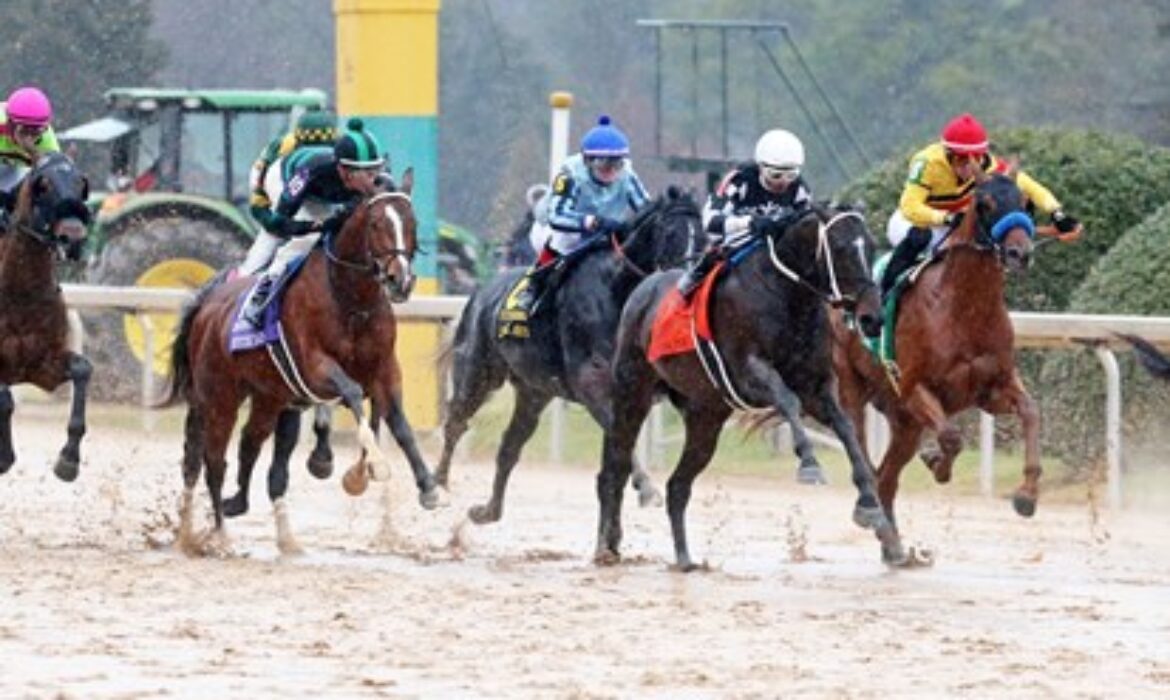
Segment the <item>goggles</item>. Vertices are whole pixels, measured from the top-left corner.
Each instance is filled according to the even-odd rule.
[[[621,170],[624,166],[625,158],[620,156],[594,156],[589,158],[589,165],[603,170]]]
[[[795,166],[777,166],[762,164],[760,166],[761,173],[765,179],[772,182],[791,181],[795,180],[800,175],[801,171],[799,167]]]
[[[36,138],[41,136],[48,128],[48,124],[37,125],[18,123],[13,123],[13,132],[15,135]]]

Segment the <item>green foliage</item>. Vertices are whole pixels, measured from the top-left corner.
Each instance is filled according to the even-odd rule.
[[[67,126],[92,118],[104,111],[102,94],[107,87],[150,84],[167,56],[161,42],[148,38],[152,17],[152,0],[92,0],[85,2],[70,0],[5,0],[0,28],[0,45],[6,48],[0,55],[0,74],[6,77],[0,88],[5,95],[20,84],[34,84],[45,90],[54,106],[56,125]]]
[[[1134,137],[1086,131],[1043,128],[1021,128],[993,132],[993,150],[1003,157],[1018,158],[1021,168],[1051,190],[1063,204],[1066,211],[1082,220],[1087,233],[1082,240],[1073,245],[1048,244],[1038,250],[1036,263],[1025,277],[1012,280],[1009,287],[1009,306],[1019,310],[1064,310],[1074,289],[1084,279],[1095,261],[1109,250],[1122,234],[1170,199],[1170,150],[1148,146]],[[867,208],[867,219],[874,232],[882,232],[900,194],[910,152],[885,162],[842,190],[837,197],[843,201],[861,201]]]
[[[1170,315],[1170,293],[1165,282],[1170,271],[1170,203],[1138,225],[1131,228],[1095,266],[1073,294],[1069,304],[1069,311],[1100,314]],[[1048,354],[1040,375],[1040,386],[1044,387],[1045,442],[1049,448],[1083,465],[1098,457],[1103,450],[1104,404],[1104,384],[1101,368],[1090,352]],[[1165,385],[1152,379],[1126,355],[1122,360],[1124,422],[1128,434],[1136,437],[1157,435],[1170,420],[1170,393]]]

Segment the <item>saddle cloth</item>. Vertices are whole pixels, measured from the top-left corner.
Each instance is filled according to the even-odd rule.
[[[255,293],[261,278],[259,277],[240,294],[233,312],[231,327],[228,336],[228,350],[232,353],[242,352],[275,343],[281,338],[281,332],[279,320],[285,290],[303,267],[308,254],[292,260],[282,275],[274,281],[270,298],[264,310],[263,321],[260,328],[254,327],[241,315]]]
[[[497,338],[503,338],[526,339],[530,337],[529,316],[525,309],[521,308],[519,304],[519,298],[530,282],[528,274],[520,275],[518,280],[508,292],[505,297],[497,318]]]
[[[710,319],[710,306],[712,291],[726,264],[721,261],[707,276],[689,300],[684,299],[677,288],[672,288],[660,304],[652,326],[650,346],[647,351],[647,357],[652,363],[662,357],[693,352],[696,347],[696,337],[710,342],[713,338]]]

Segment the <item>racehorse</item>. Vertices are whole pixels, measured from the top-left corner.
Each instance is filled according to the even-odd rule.
[[[263,348],[230,354],[227,342],[240,300],[251,282],[243,279],[205,286],[185,311],[173,351],[171,399],[188,399],[183,465],[184,491],[180,515],[180,545],[188,551],[199,551],[191,527],[193,489],[203,466],[214,513],[214,528],[206,545],[212,551],[226,545],[221,493],[226,466],[225,451],[241,402],[250,397],[252,411],[243,429],[240,447],[241,468],[251,469],[262,443],[273,431],[283,411],[293,405],[340,399],[354,416],[363,453],[346,478],[364,485],[368,469],[379,481],[390,476],[386,459],[378,447],[375,432],[384,420],[410,463],[424,508],[433,508],[438,501],[434,480],[417,449],[413,433],[402,410],[400,368],[395,355],[396,321],[391,302],[407,300],[415,281],[410,265],[417,248],[416,221],[410,197],[414,174],[408,168],[400,190],[379,192],[362,200],[337,233],[324,235],[284,294],[280,319],[294,367],[279,369]],[[280,551],[298,551],[289,531],[284,500],[279,499],[274,510]],[[364,393],[371,401],[370,425],[366,425],[362,402]]]
[[[1024,209],[1025,202],[1011,171],[979,178],[961,222],[939,246],[939,261],[925,267],[899,298],[894,340],[897,371],[891,374],[842,323],[835,323],[835,366],[840,386],[840,400],[864,438],[863,409],[871,401],[890,423],[891,441],[878,470],[878,489],[882,504],[892,519],[900,472],[916,453],[924,430],[935,431],[939,449],[922,455],[939,483],[949,482],[953,462],[961,448],[961,434],[949,417],[974,406],[993,414],[1013,413],[1021,417],[1025,441],[1024,480],[1012,499],[1016,512],[1025,517],[1034,515],[1041,471],[1039,448],[1039,412],[1022,382],[1014,363],[1014,333],[1004,298],[1005,271],[1025,270],[1032,261],[1034,226]]]
[[[859,497],[852,517],[859,526],[875,529],[886,546],[896,553],[902,546],[877,499],[872,468],[836,398],[832,371],[828,305],[840,306],[852,312],[864,331],[873,334],[879,329],[879,295],[869,273],[875,243],[860,213],[817,205],[786,224],[777,224],[737,255],[740,265],[716,283],[709,311],[719,358],[706,359],[693,350],[649,360],[652,331],[659,307],[674,294],[677,273],[659,273],[646,280],[633,292],[622,313],[612,368],[613,420],[605,435],[601,470],[597,482],[600,512],[596,562],[605,564],[617,561],[622,537],[621,516],[622,490],[631,473],[633,449],[642,424],[657,394],[665,392],[684,419],[685,441],[681,456],[667,484],[667,503],[678,569],[694,570],[686,539],[685,514],[694,479],[712,459],[722,427],[733,411],[731,404],[779,411],[796,430],[802,409],[834,430],[847,451]],[[725,387],[717,388],[710,377],[725,376]]]
[[[69,350],[66,307],[56,274],[56,260],[63,254],[76,259],[80,253],[90,215],[85,203],[88,196],[88,182],[68,157],[58,153],[43,155],[24,177],[16,192],[10,222],[0,238],[0,475],[8,471],[15,462],[11,425],[15,403],[9,386],[27,382],[51,392],[68,379],[73,383],[72,400],[66,440],[53,471],[63,481],[73,481],[79,474],[80,443],[86,431],[85,413],[87,389],[93,366],[85,357]],[[14,179],[23,174],[13,169],[9,176]]]
[[[536,429],[542,410],[555,396],[582,404],[603,428],[609,424],[611,384],[608,368],[614,345],[614,333],[623,303],[639,281],[656,268],[677,266],[705,242],[699,209],[692,197],[672,187],[635,216],[624,239],[594,241],[594,250],[573,253],[575,266],[540,307],[551,312],[530,318],[531,337],[523,340],[497,337],[497,318],[503,304],[525,269],[518,268],[501,275],[472,295],[460,319],[447,356],[452,362],[453,393],[446,402],[443,451],[435,473],[439,485],[447,485],[452,455],[470,420],[491,394],[509,380],[515,389],[515,406],[496,457],[496,472],[490,501],[470,508],[469,516],[477,525],[500,520],[507,482],[524,446]],[[645,503],[659,498],[648,477],[640,470],[634,481]]]

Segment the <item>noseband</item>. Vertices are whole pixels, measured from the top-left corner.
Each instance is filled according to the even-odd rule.
[[[394,230],[396,247],[379,256],[372,252],[370,244],[370,216],[363,223],[362,231],[365,242],[365,258],[359,261],[347,260],[339,257],[335,249],[335,235],[326,236],[324,243],[324,251],[328,260],[338,266],[371,275],[381,285],[389,280],[388,272],[391,261],[397,257],[403,258],[408,266],[413,259],[416,250],[407,249],[403,234],[404,230],[402,218],[393,207],[387,206],[386,212]],[[411,203],[410,195],[401,192],[380,192],[364,202],[363,207],[368,209],[378,202],[394,198],[404,199],[407,203]]]
[[[816,257],[825,261],[829,289],[826,291],[808,281],[781,261],[777,255],[774,236],[770,235],[766,236],[770,258],[773,265],[782,275],[805,288],[833,307],[852,308],[857,304],[857,297],[845,295],[841,290],[837,276],[829,237],[834,224],[847,219],[854,218],[864,222],[863,218],[858,212],[847,211],[834,214],[826,221],[821,220],[819,214],[812,212],[818,219],[818,237]],[[859,291],[863,292],[875,285],[867,274],[865,281]],[[859,238],[859,255],[864,256],[863,243]]]

